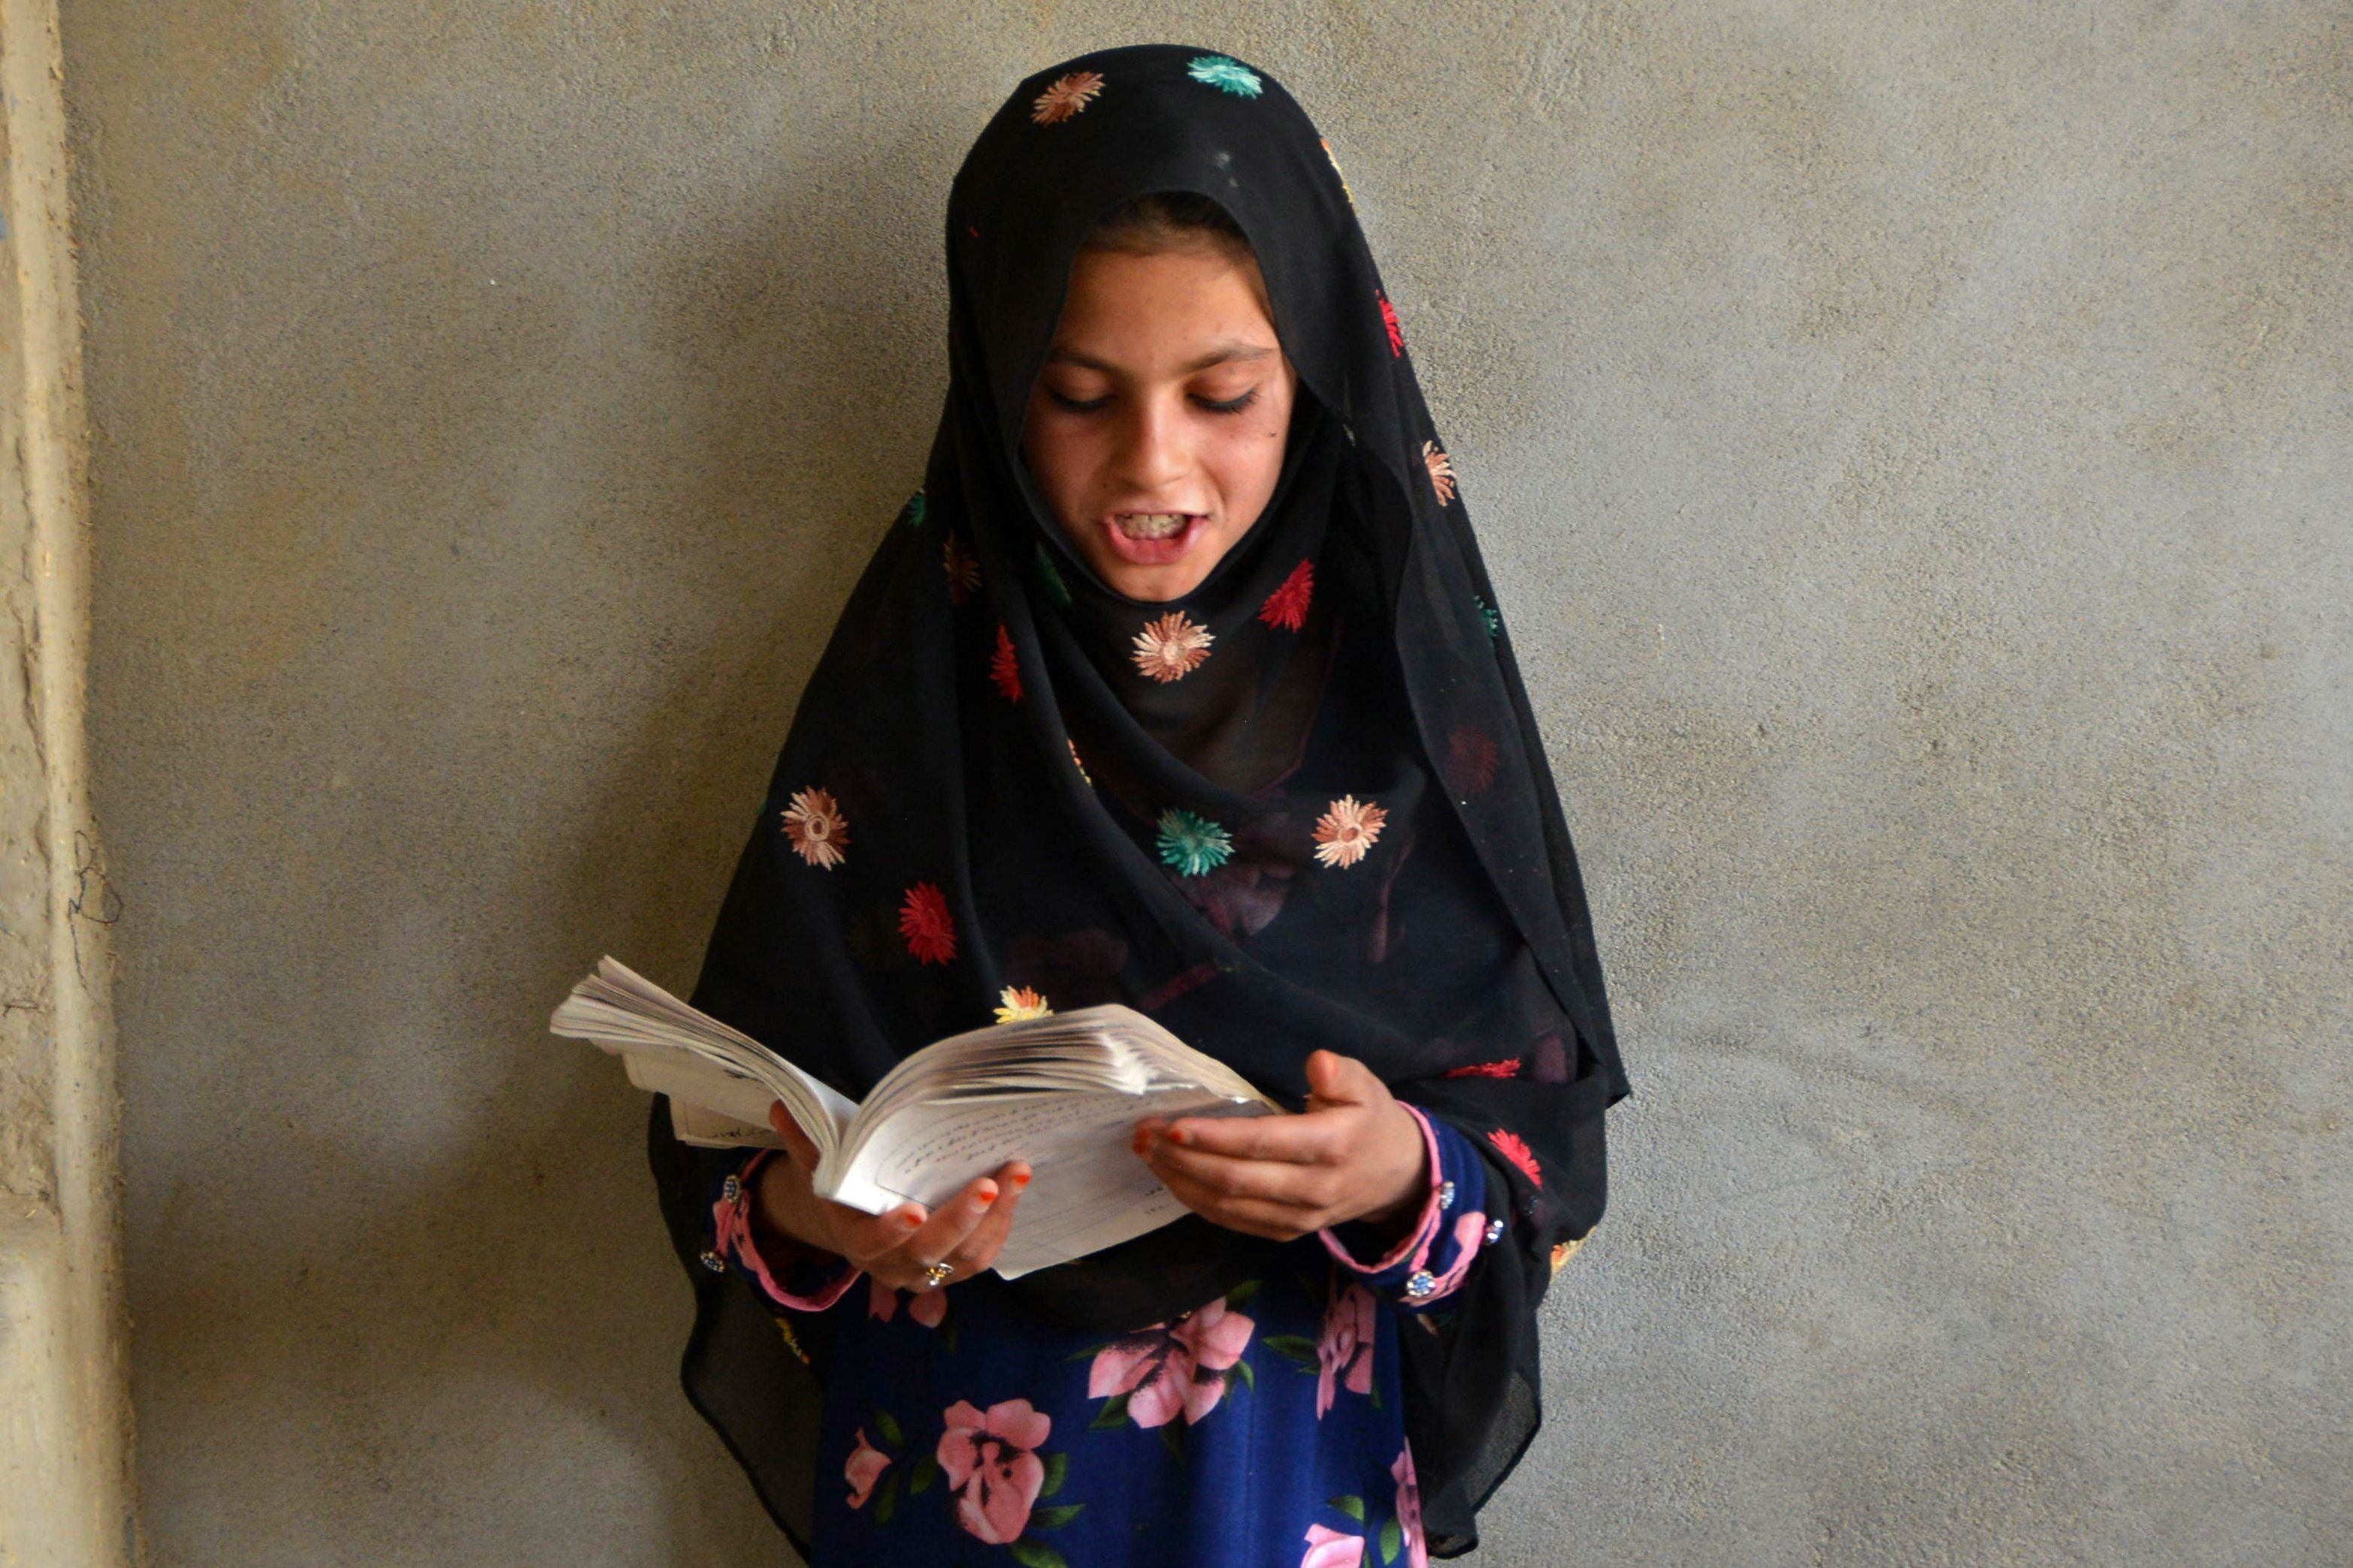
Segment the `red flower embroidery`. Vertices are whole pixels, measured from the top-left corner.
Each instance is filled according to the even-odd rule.
[[[1377,293],[1379,310],[1394,357],[1400,356],[1404,345],[1399,320],[1394,307],[1385,295]]]
[[[1542,1173],[1540,1164],[1533,1152],[1520,1137],[1507,1131],[1497,1130],[1488,1133],[1488,1140],[1504,1158],[1519,1169],[1535,1184],[1542,1186]]]
[[[948,580],[951,603],[956,605],[964,605],[981,584],[981,570],[978,561],[958,537],[951,533],[944,544],[944,563]]]
[[[1448,1078],[1473,1078],[1511,1079],[1519,1075],[1523,1063],[1520,1058],[1504,1059],[1464,1066],[1447,1070],[1442,1076]]]
[[[1258,616],[1263,623],[1277,629],[1298,631],[1303,626],[1312,598],[1314,584],[1313,561],[1302,560],[1264,602]]]
[[[1423,458],[1435,494],[1441,507],[1451,504],[1456,495],[1457,478],[1448,455],[1432,441],[1425,441],[1423,448]]]
[[[1463,797],[1483,793],[1493,784],[1499,756],[1493,741],[1479,727],[1467,725],[1456,728],[1449,736],[1447,773],[1453,788]]]
[[[1008,701],[1018,702],[1023,694],[1016,649],[1006,626],[1001,623],[996,633],[996,647],[989,664],[989,677],[1002,696]]]
[[[956,938],[954,921],[941,889],[930,882],[918,882],[907,891],[900,917],[900,929],[909,952],[923,963],[947,963],[956,955]]]

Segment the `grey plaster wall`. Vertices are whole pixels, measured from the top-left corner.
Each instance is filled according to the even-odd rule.
[[[95,439],[98,797],[117,873],[131,1286],[144,1531],[158,1564],[755,1563],[785,1553],[670,1381],[687,1316],[636,1150],[641,1103],[608,1066],[541,1034],[551,1002],[603,950],[683,984],[802,679],[869,544],[916,477],[943,382],[936,226],[953,163],[1002,91],[1036,64],[1106,41],[1189,37],[1260,59],[1319,114],[1347,169],[1498,573],[1588,865],[1640,1091],[1620,1113],[1617,1204],[1548,1303],[1550,1425],[1490,1517],[1493,1564],[2320,1564],[2353,1562],[2351,1173],[2353,669],[2353,16],[2342,4],[1802,4],[849,5],[66,0]]]

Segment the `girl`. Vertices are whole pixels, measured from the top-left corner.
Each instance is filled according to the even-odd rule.
[[[1011,1282],[987,1274],[1029,1176],[1018,1160],[936,1208],[868,1216],[814,1197],[809,1145],[777,1110],[786,1156],[684,1149],[657,1106],[650,1154],[699,1307],[683,1382],[811,1562],[1338,1565],[1456,1555],[1476,1543],[1474,1511],[1516,1461],[1539,1423],[1536,1307],[1551,1274],[1601,1215],[1604,1107],[1626,1092],[1576,865],[1533,721],[1457,489],[1336,166],[1301,109],[1261,70],[1206,50],[1153,46],[1087,55],[1027,80],[993,119],[960,171],[948,205],[951,386],[926,474],[856,589],[806,694],[713,935],[695,1003],[859,1096],[908,1050],[992,1019],[1124,1001],[1302,1110],[1291,1118],[1139,1123],[1135,1149],[1194,1214],[1135,1242]]]

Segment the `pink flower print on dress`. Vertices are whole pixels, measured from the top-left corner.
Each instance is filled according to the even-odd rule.
[[[1103,89],[1103,79],[1100,72],[1074,71],[1063,75],[1049,85],[1035,101],[1032,117],[1033,122],[1041,125],[1060,123],[1083,111]]]
[[[823,788],[811,788],[793,794],[782,816],[784,828],[793,849],[808,864],[827,870],[845,863],[843,849],[849,838],[845,820],[834,797]]]
[[[1139,1427],[1162,1427],[1182,1411],[1188,1426],[1197,1423],[1218,1405],[1225,1390],[1229,1370],[1240,1360],[1255,1329],[1254,1320],[1230,1310],[1221,1298],[1181,1319],[1173,1329],[1161,1323],[1125,1336],[1098,1352],[1090,1368],[1088,1394],[1091,1398],[1127,1395],[1126,1413]]]
[[[1441,507],[1451,504],[1456,495],[1457,478],[1448,455],[1432,441],[1425,441],[1422,451],[1423,459],[1434,491]]]
[[[961,1492],[955,1515],[961,1527],[986,1543],[1001,1544],[1018,1540],[1028,1527],[1033,1505],[1045,1478],[1045,1467],[1035,1452],[1050,1434],[1051,1418],[1023,1398],[994,1404],[985,1414],[961,1400],[944,1411],[945,1430],[934,1454],[952,1489]]]
[[[944,1289],[914,1292],[909,1310],[910,1320],[927,1328],[937,1329],[946,1315],[947,1299]],[[870,1278],[870,1316],[886,1321],[892,1321],[896,1313],[900,1292]]]
[[[1440,1076],[1448,1078],[1484,1078],[1507,1079],[1517,1077],[1523,1065],[1522,1058],[1513,1058],[1494,1061],[1472,1064],[1449,1069]]]
[[[1399,319],[1392,303],[1383,294],[1376,293],[1378,306],[1393,357],[1400,357],[1404,345]]]
[[[957,945],[955,924],[941,889],[931,882],[919,882],[908,889],[901,910],[900,930],[910,954],[924,964],[947,963],[955,958]]]
[[[1312,560],[1302,560],[1265,601],[1258,616],[1261,621],[1273,628],[1296,632],[1303,626],[1311,604],[1314,586],[1314,569]]]
[[[1528,1144],[1517,1135],[1507,1131],[1497,1130],[1488,1133],[1488,1141],[1510,1163],[1519,1169],[1535,1184],[1542,1186],[1542,1173],[1539,1162]]]
[[[1320,1366],[1316,1408],[1319,1420],[1330,1410],[1341,1387],[1358,1394],[1370,1394],[1377,1321],[1376,1299],[1364,1287],[1351,1281],[1334,1293],[1329,1301],[1316,1351]]]
[[[1395,1508],[1398,1520],[1402,1528],[1409,1568],[1428,1568],[1429,1559],[1423,1533],[1418,1484],[1409,1446],[1402,1448],[1392,1467],[1392,1476],[1396,1485]]]
[[[1190,673],[1207,659],[1214,637],[1208,630],[1190,621],[1182,610],[1163,615],[1146,625],[1134,638],[1134,662],[1144,675],[1161,683],[1173,682]]]
[[[1359,864],[1378,838],[1386,821],[1386,809],[1372,803],[1359,803],[1349,795],[1331,803],[1314,828],[1315,857],[1325,868],[1343,868]]]
[[[952,604],[959,606],[965,603],[981,584],[981,570],[977,559],[956,535],[950,534],[944,544],[944,560]]]
[[[1054,1011],[1042,994],[1031,988],[1007,986],[1000,991],[999,1006],[996,1008],[996,1021],[1000,1024],[1047,1017]]]
[[[1308,1549],[1301,1560],[1300,1568],[1360,1568],[1364,1558],[1365,1542],[1363,1537],[1345,1534],[1318,1524],[1310,1526],[1304,1536]]]
[[[890,1456],[868,1444],[861,1427],[856,1431],[854,1447],[845,1466],[845,1478],[850,1489],[848,1502],[852,1510],[860,1509],[868,1500],[875,1484],[892,1462]]]
[[[1018,702],[1023,695],[1017,651],[1006,626],[1001,623],[997,631],[995,647],[989,665],[989,677],[1000,694],[1009,702]]]

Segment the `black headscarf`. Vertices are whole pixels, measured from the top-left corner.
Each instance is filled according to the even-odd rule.
[[[1361,1058],[1401,1097],[1453,1123],[1491,1156],[1489,1208],[1514,1221],[1425,1332],[1403,1335],[1408,1426],[1432,1551],[1452,1556],[1475,1542],[1473,1512],[1522,1453],[1539,1419],[1535,1311],[1557,1250],[1591,1229],[1605,1202],[1601,1110],[1626,1092],[1579,878],[1544,753],[1458,489],[1336,164],[1303,110],[1264,72],[1209,51],[1158,45],[1086,55],[1027,79],[991,120],[957,175],[948,210],[951,384],[923,484],[882,540],[807,689],[711,943],[695,1005],[780,1049],[854,1097],[928,1041],[990,1021],[998,1007],[1124,1001],[1294,1104],[1314,1048]],[[1195,193],[1230,213],[1254,249],[1301,393],[1280,483],[1265,512],[1194,593],[1166,604],[1128,600],[1090,572],[1039,500],[1018,451],[1023,418],[1082,242],[1107,214],[1154,193]],[[739,1279],[692,1268],[701,1303],[685,1382],[797,1539],[806,1536],[824,1345],[794,1361]],[[1269,1245],[1194,1218],[1008,1288],[1074,1331],[1130,1330],[1198,1305],[1265,1264]],[[653,1156],[681,1256],[691,1261],[708,1218],[707,1162],[673,1143],[658,1109]]]

